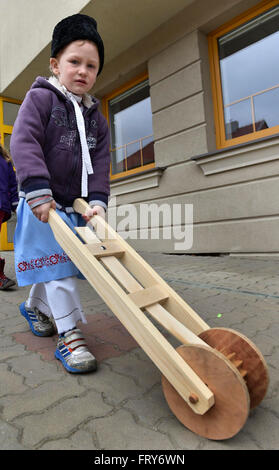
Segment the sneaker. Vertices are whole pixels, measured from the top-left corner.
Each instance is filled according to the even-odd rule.
[[[60,335],[58,340],[57,347],[55,353],[55,357],[60,360],[67,371],[73,373],[81,373],[95,371],[97,368],[97,362],[95,357],[90,353],[84,340],[82,332],[78,329],[74,329],[67,332],[63,335]]]
[[[5,263],[5,259],[4,259],[0,257],[0,290],[4,290],[9,289],[9,288],[14,286],[15,284],[15,282],[7,277],[4,273]]]
[[[21,314],[25,317],[28,322],[32,332],[37,336],[46,337],[51,336],[55,333],[55,329],[53,324],[47,316],[41,312],[35,307],[32,309],[26,307],[25,302],[24,301],[19,307]]]
[[[5,290],[10,288],[11,287],[15,286],[15,282],[12,280],[8,278],[4,275],[2,276],[0,276],[0,290]]]

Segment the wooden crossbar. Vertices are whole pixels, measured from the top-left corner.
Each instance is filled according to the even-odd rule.
[[[129,294],[129,298],[140,308],[144,308],[150,306],[150,305],[162,302],[168,298],[168,294],[165,293],[162,289],[160,285],[154,285],[153,287],[147,288]]]
[[[110,256],[121,257],[125,252],[125,251],[120,245],[117,241],[113,240],[114,241],[105,242],[98,244],[94,243],[90,243],[86,245],[87,249],[97,258],[100,258]]]

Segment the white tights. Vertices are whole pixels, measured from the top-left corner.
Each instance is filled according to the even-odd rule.
[[[27,307],[32,308],[36,307],[43,313],[54,320],[59,334],[72,329],[75,328],[78,321],[86,322],[85,316],[81,305],[80,298],[77,286],[77,281],[76,277],[68,277],[66,278],[42,283],[34,284],[31,289],[26,304]]]

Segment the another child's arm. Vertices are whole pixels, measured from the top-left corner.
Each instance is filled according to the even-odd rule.
[[[102,217],[103,218],[105,218],[105,211],[103,207],[101,206],[95,205],[94,207],[90,208],[88,208],[83,216],[84,219],[87,223],[94,215],[98,215]]]
[[[9,189],[9,197],[11,205],[12,210],[15,211],[17,207],[19,201],[17,183],[15,173],[11,162],[8,165]]]

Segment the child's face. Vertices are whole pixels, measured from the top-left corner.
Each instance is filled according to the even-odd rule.
[[[59,79],[60,83],[66,87],[68,91],[80,96],[89,91],[95,83],[100,64],[97,46],[92,42],[85,40],[74,41],[64,48],[57,58],[51,58],[50,63],[53,72]]]

